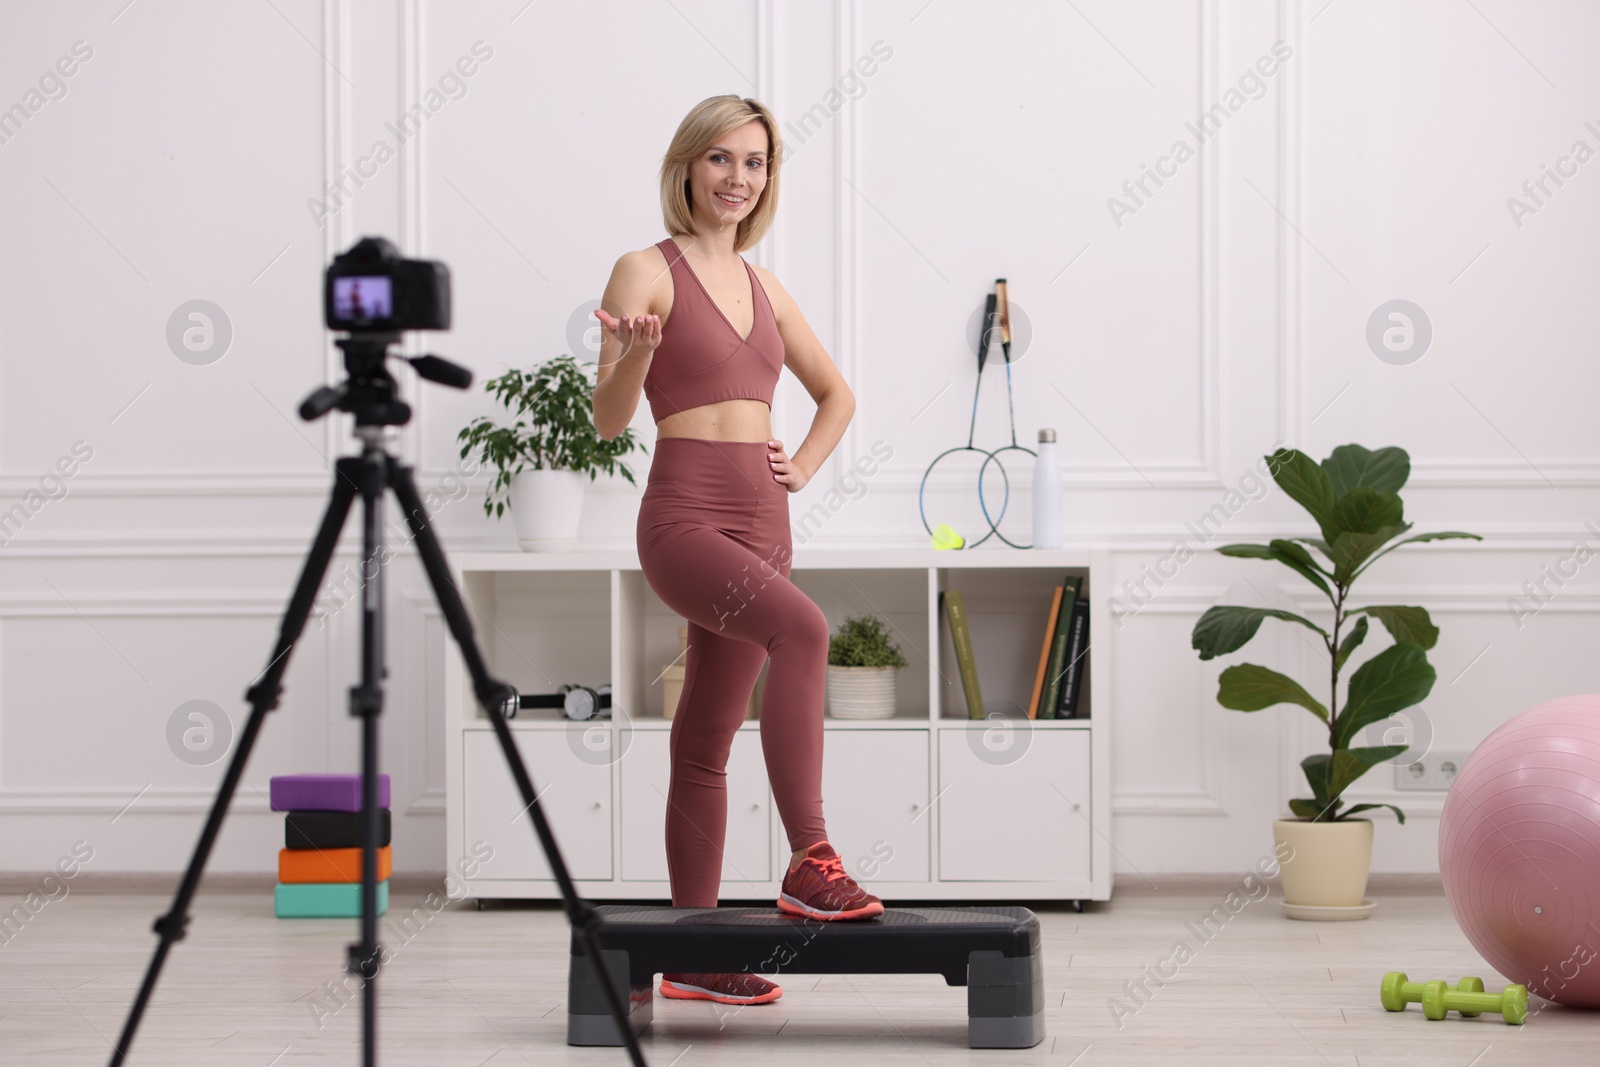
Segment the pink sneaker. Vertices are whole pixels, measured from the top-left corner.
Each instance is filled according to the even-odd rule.
[[[707,1000],[730,1004],[754,1004],[765,1003],[778,999],[782,993],[781,987],[759,976],[748,972],[728,973],[674,973],[663,973],[659,991],[665,997],[676,999]]]
[[[884,907],[880,899],[864,890],[843,869],[842,860],[828,842],[822,840],[809,847],[796,868],[785,872],[777,902],[778,908],[789,913],[822,920],[867,918],[883,914]]]

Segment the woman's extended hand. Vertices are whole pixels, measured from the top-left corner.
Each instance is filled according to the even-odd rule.
[[[781,441],[773,439],[768,441],[769,453],[769,463],[775,479],[786,486],[788,493],[796,493],[805,486],[809,480],[809,475],[802,471],[784,452]]]
[[[631,355],[640,357],[649,356],[660,343],[662,335],[660,317],[656,315],[645,315],[614,317],[602,309],[596,309],[593,313],[622,346],[622,357],[626,358]]]

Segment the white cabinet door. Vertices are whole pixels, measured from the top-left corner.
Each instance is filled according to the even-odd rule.
[[[839,729],[826,732],[823,781],[824,812],[830,840],[851,876],[868,888],[880,882],[926,882],[929,877],[931,818],[926,814],[929,802],[929,738],[926,730]]]
[[[1090,730],[1035,727],[1026,734],[1026,747],[1018,755],[1013,747],[1003,756],[984,744],[983,726],[939,730],[939,879],[946,881],[1073,881],[1091,878],[1092,817],[1105,818],[1109,814],[1092,811],[1090,781]]]
[[[665,851],[665,819],[670,778],[669,731],[634,729],[629,747],[619,764],[621,779],[622,878],[626,881],[667,881],[669,877]],[[771,878],[769,819],[770,793],[758,733],[741,729],[733,739],[727,769],[727,817],[721,882],[725,888],[731,884],[767,883]]]
[[[536,795],[572,879],[612,879],[612,807],[609,763],[582,759],[569,747],[567,730],[513,731],[534,786]],[[554,877],[495,735],[489,731],[476,730],[463,732],[464,829],[469,849],[482,840],[492,847],[494,856],[481,866],[481,879],[550,879]]]

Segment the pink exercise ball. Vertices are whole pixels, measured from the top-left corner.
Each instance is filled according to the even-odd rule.
[[[1444,890],[1455,918],[1471,944],[1501,974],[1546,999],[1577,1007],[1600,1007],[1600,694],[1564,697],[1536,706],[1501,725],[1474,750],[1454,781],[1443,805],[1439,834],[1439,858]]]

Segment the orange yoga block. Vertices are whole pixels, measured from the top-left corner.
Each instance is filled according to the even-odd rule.
[[[278,881],[282,883],[340,883],[359,884],[362,880],[362,848],[316,849],[284,849],[279,850]],[[383,846],[377,850],[378,868],[376,880],[381,881],[389,878],[391,873],[391,846]]]

